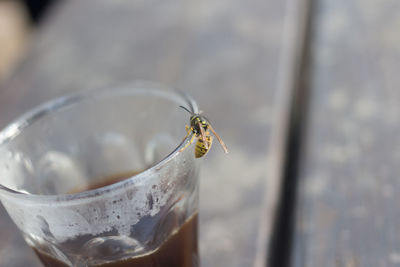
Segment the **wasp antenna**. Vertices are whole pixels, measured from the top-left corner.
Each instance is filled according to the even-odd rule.
[[[193,112],[192,112],[188,109],[185,107],[180,105],[179,107],[180,107],[185,110],[192,115],[193,115]]]

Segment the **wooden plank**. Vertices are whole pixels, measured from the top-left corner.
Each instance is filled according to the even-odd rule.
[[[314,12],[313,35],[311,46],[312,56],[309,63],[311,69],[309,119],[307,125],[307,136],[303,143],[299,181],[297,209],[292,261],[292,266],[341,266],[346,267],[367,266],[398,266],[400,262],[400,237],[397,228],[400,223],[400,211],[397,204],[399,200],[400,180],[398,179],[400,154],[400,91],[398,87],[400,77],[397,73],[400,60],[400,41],[398,30],[400,21],[396,11],[399,7],[398,2],[393,0],[375,1],[335,1],[317,0]]]
[[[272,133],[267,171],[267,186],[269,194],[265,196],[264,204],[271,205],[273,199],[277,199],[278,203],[274,208],[267,208],[263,218],[259,235],[261,242],[258,246],[259,251],[255,266],[259,267],[266,266],[286,266],[290,249],[290,232],[294,198],[289,196],[295,188],[291,176],[294,171],[298,155],[297,151],[294,147],[301,128],[298,124],[302,117],[304,91],[301,87],[304,73],[303,68],[303,63],[308,40],[310,0],[290,0],[287,4],[283,45],[279,69],[277,89],[277,97],[275,101],[275,116],[274,129]],[[263,256],[264,251],[268,251],[268,257]],[[269,218],[274,218],[272,227]]]
[[[204,160],[201,179],[200,244],[202,266],[250,266],[263,261],[268,247],[273,216],[266,217],[262,214],[273,214],[277,200],[276,187],[266,185],[279,185],[279,177],[266,174],[266,163],[274,156],[268,154],[274,122],[274,103],[277,93],[277,69],[281,55],[285,1],[238,0],[224,1],[185,0],[165,1],[120,1],[93,0],[63,2],[44,23],[27,58],[0,93],[0,126],[3,126],[24,111],[48,99],[83,89],[116,85],[141,79],[157,81],[186,91],[196,99],[231,150],[227,157],[216,146]],[[27,247],[10,239],[10,243],[4,244],[0,239],[1,262],[12,262],[9,257],[31,258],[32,254]],[[2,210],[1,221],[5,224],[0,233],[17,233]],[[4,247],[10,248],[14,253],[2,253]]]

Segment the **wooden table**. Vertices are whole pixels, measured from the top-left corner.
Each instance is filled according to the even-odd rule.
[[[279,134],[273,134],[273,123],[285,114],[286,105],[275,105],[276,101],[283,103],[286,98],[277,94],[277,80],[281,57],[284,28],[285,1],[203,1],[174,0],[170,1],[118,1],[93,0],[89,1],[67,1],[56,7],[38,31],[29,53],[14,75],[0,91],[0,127],[4,126],[18,115],[44,101],[58,96],[85,89],[120,85],[137,79],[156,81],[187,92],[196,99],[231,150],[227,157],[217,145],[204,160],[201,175],[200,245],[202,266],[264,266],[278,197],[279,178],[278,173],[279,158],[275,159],[271,150],[279,150],[283,140]],[[23,242],[9,218],[1,209],[0,230],[0,266],[39,266],[31,251]],[[284,130],[284,123],[276,126],[281,134]]]
[[[400,186],[397,175],[400,171],[400,99],[398,67],[400,60],[398,4],[396,0],[368,1],[287,0],[213,1],[126,1],[89,0],[64,2],[54,10],[38,31],[29,53],[13,76],[0,90],[0,127],[4,126],[18,115],[46,100],[75,91],[121,84],[139,79],[156,81],[186,91],[196,99],[230,148],[228,157],[216,146],[204,160],[201,177],[200,245],[202,266],[317,266],[357,267],[362,266],[398,266],[400,262],[400,237],[395,226],[400,225],[397,192]],[[0,266],[39,266],[38,262],[2,208],[0,214]]]
[[[397,228],[400,224],[399,194],[400,184],[400,96],[398,71],[400,60],[399,18],[397,14],[400,7],[399,2],[394,0],[374,1],[336,1],[316,0],[314,4],[312,20],[312,32],[309,49],[313,54],[305,63],[307,70],[309,103],[307,109],[307,119],[303,121],[305,133],[299,158],[298,181],[291,266],[305,266],[309,267],[330,266],[357,267],[400,266],[400,236]]]

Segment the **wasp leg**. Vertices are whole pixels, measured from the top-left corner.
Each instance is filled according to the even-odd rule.
[[[228,150],[225,144],[220,137],[211,126],[211,125],[208,126],[209,128],[216,137],[221,145],[225,153],[228,153]]]
[[[187,133],[183,139],[183,140],[187,138],[192,131],[192,128],[187,125],[186,124],[185,129]]]
[[[193,143],[193,141],[196,136],[195,137],[194,133],[190,141],[187,143],[186,144],[184,147],[179,150],[179,152],[181,152],[185,150],[189,145]],[[192,131],[192,127],[190,127],[187,125],[186,124],[185,128],[187,132],[186,136],[183,138],[186,139]]]
[[[179,150],[179,152],[181,152],[185,150],[190,144],[192,144],[195,137],[195,135],[193,135],[191,139],[184,147]]]

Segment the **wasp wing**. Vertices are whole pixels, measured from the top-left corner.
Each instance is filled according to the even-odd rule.
[[[218,134],[215,132],[210,123],[208,126],[208,127],[212,132],[218,140],[222,147],[225,153],[228,153],[228,150],[225,144]]]
[[[208,143],[207,141],[205,132],[203,127],[200,121],[197,122],[199,127],[200,131],[201,138],[204,144],[206,149],[208,150],[209,148]]]

